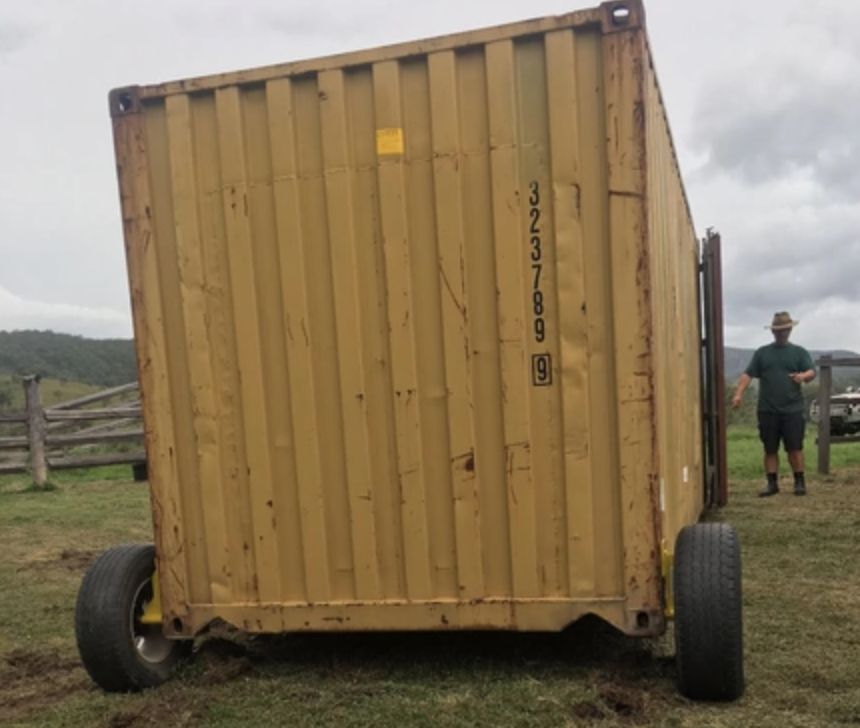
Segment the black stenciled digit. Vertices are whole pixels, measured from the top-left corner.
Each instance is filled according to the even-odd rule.
[[[542,343],[546,337],[546,323],[544,318],[545,308],[544,294],[540,288],[542,269],[542,263],[543,253],[540,223],[541,211],[539,207],[541,200],[540,185],[538,181],[532,181],[529,186],[530,191],[529,202],[530,206],[529,213],[530,224],[529,228],[532,268],[534,273],[533,284],[533,298],[534,332],[535,342]],[[538,360],[536,373],[537,383],[546,383],[548,374],[545,361]]]
[[[530,231],[532,235],[540,235],[540,229],[538,224],[540,219],[540,211],[538,207],[533,207],[530,211],[531,220],[532,220],[531,224]]]
[[[546,382],[549,375],[547,358],[541,357],[537,360],[537,364],[538,382]]]

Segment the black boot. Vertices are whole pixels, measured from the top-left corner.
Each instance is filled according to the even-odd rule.
[[[806,489],[804,473],[803,472],[799,472],[794,474],[794,494],[798,496],[803,496],[807,493]]]
[[[767,473],[767,488],[759,493],[759,497],[767,497],[775,495],[779,492],[777,474],[773,473]]]

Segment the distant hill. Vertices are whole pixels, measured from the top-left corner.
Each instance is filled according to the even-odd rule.
[[[725,376],[728,381],[735,382],[741,375],[752,358],[755,349],[736,348],[726,346],[725,351]],[[830,354],[835,358],[860,358],[860,354],[851,351],[837,350],[826,351],[822,350],[810,350],[811,357],[816,360],[823,355]],[[839,381],[846,379],[855,379],[860,377],[860,368],[835,368],[834,373],[834,378]]]
[[[132,340],[96,340],[75,336],[42,331],[0,332],[0,374],[19,376],[37,374],[43,377],[103,387],[108,387],[137,381],[136,357]]]

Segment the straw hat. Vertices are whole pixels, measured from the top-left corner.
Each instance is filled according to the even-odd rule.
[[[794,321],[788,312],[779,312],[774,315],[772,323],[769,327],[765,326],[773,331],[778,331],[792,328],[800,323],[799,321]]]

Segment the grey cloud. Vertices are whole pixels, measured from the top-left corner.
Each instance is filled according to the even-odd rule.
[[[739,326],[771,316],[773,312],[787,308],[792,311],[815,310],[828,301],[839,300],[860,310],[860,210],[848,208],[825,208],[802,224],[788,219],[785,223],[773,226],[745,248],[743,255],[725,266],[724,283],[727,323]]]
[[[36,30],[33,26],[25,25],[16,22],[5,20],[0,20],[0,56],[11,54],[24,48],[32,39],[36,34]]]
[[[745,69],[731,74],[709,88],[706,96],[700,99],[694,114],[694,143],[711,157],[706,171],[731,173],[750,185],[759,185],[800,172],[808,173],[828,195],[842,199],[856,198],[860,191],[860,140],[857,133],[857,121],[860,116],[860,79],[853,70],[860,65],[860,48],[853,42],[844,44],[842,32],[824,31],[831,63],[810,64],[808,58],[795,58],[793,43]]]
[[[205,16],[188,11],[177,11],[173,17],[179,27],[213,35],[235,35],[257,36],[261,33],[272,33],[306,41],[315,39],[330,42],[343,42],[367,35],[373,28],[373,22],[369,16],[358,17],[347,12],[316,6],[301,7],[265,6],[247,10],[231,5],[210,10]]]
[[[860,140],[856,130],[860,113],[860,79],[854,70],[860,63],[860,50],[846,26],[858,31],[858,21],[845,14],[818,15],[806,25],[787,26],[763,36],[756,56],[729,58],[704,88],[694,109],[690,139],[697,152],[707,154],[708,162],[691,176],[694,195],[717,196],[712,208],[719,213],[724,234],[724,296],[727,332],[747,344],[766,335],[762,328],[776,311],[787,310],[806,323],[802,335],[819,348],[857,348],[857,327],[846,314],[860,309]]]
[[[128,338],[131,334],[131,319],[128,312],[105,307],[91,307],[62,303],[52,303],[22,298],[0,286],[0,330],[52,330],[99,338]]]
[[[833,296],[827,299],[802,304],[790,298],[783,298],[779,305],[771,306],[763,305],[744,308],[742,318],[726,324],[726,344],[730,346],[755,347],[770,342],[771,336],[766,329],[776,311],[788,310],[794,319],[799,321],[801,325],[794,337],[796,342],[812,348],[833,350],[838,349],[860,351],[857,341],[855,314],[857,302],[844,299],[838,296]]]
[[[272,10],[261,13],[258,18],[261,27],[293,37],[320,37],[330,40],[344,41],[366,36],[373,26],[370,18],[350,16],[344,13],[336,13],[313,8],[293,8],[288,11]]]

